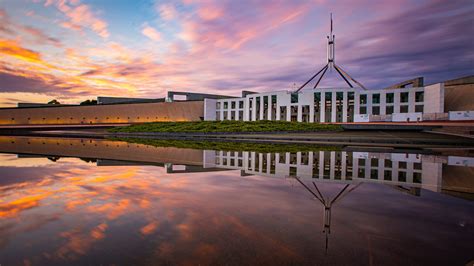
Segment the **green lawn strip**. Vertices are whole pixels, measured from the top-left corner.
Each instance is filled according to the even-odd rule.
[[[205,150],[230,151],[251,151],[263,153],[295,152],[314,151],[340,151],[342,148],[335,146],[325,146],[310,144],[267,144],[243,142],[237,142],[201,141],[179,140],[152,139],[145,138],[114,137],[109,139],[117,141],[123,141],[131,143],[142,144],[158,147],[171,147],[192,149]]]
[[[234,121],[199,121],[197,122],[158,122],[138,124],[122,127],[116,127],[108,130],[109,132],[116,133],[150,132],[163,133],[210,133],[243,132],[280,132],[303,131],[307,132],[324,131],[342,131],[341,125],[296,122],[276,121],[256,121],[252,122]]]

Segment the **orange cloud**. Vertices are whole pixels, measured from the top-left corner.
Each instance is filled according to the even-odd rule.
[[[24,48],[19,45],[18,42],[11,40],[0,40],[0,53],[11,56],[24,61],[35,63],[43,63],[43,62],[40,57],[40,54],[34,51],[27,49]]]
[[[26,210],[39,206],[39,202],[47,196],[46,194],[42,194],[44,195],[27,196],[8,203],[0,204],[0,218],[4,218],[16,216],[19,213],[25,210]]]
[[[158,223],[156,222],[152,222],[148,224],[140,229],[140,232],[144,235],[148,235],[152,233],[157,229],[158,225]]]

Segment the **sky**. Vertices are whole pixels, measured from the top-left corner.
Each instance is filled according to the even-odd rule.
[[[179,0],[175,1],[143,0],[130,1],[120,0],[0,0],[0,107],[14,106],[18,102],[45,102],[56,98],[62,103],[75,103],[100,96],[163,98],[168,90],[212,93],[239,96],[241,90],[264,91],[291,90],[305,82],[326,63],[326,39],[329,29],[329,14],[333,12],[334,30],[336,37],[336,63],[370,89],[383,88],[407,79],[423,76],[428,84],[474,74],[474,2],[470,0],[314,0],[310,1],[206,0]],[[344,87],[344,83],[332,70],[321,83],[322,87]]]

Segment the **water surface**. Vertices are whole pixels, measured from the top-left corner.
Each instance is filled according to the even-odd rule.
[[[467,152],[448,154],[418,152],[377,152],[358,149],[318,150],[309,152],[267,153],[247,151],[208,151],[149,146],[115,141],[24,137],[0,137],[0,265],[129,265],[133,264],[164,265],[341,265],[465,265],[474,259],[474,196],[473,158]]]

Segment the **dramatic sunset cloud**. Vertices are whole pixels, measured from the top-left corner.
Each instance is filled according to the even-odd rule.
[[[329,28],[329,13],[333,13],[336,38],[336,59],[338,64],[370,89],[382,88],[407,79],[423,75],[427,84],[473,74],[474,63],[474,6],[470,0],[428,0],[336,1],[314,0],[279,1],[155,0],[114,2],[86,0],[0,0],[0,106],[13,106],[18,101],[46,101],[54,98],[66,103],[75,103],[100,96],[147,97],[163,97],[168,90],[201,92],[239,95],[241,90],[267,91],[291,89],[303,83],[326,63],[326,38]],[[321,86],[344,86],[344,82],[336,78],[335,73],[328,73]]]

